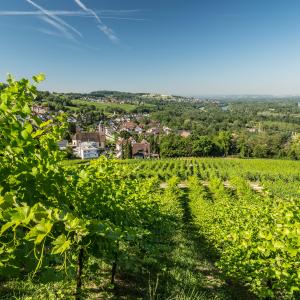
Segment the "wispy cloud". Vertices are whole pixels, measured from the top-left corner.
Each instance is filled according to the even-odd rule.
[[[98,26],[97,26],[112,42],[117,43],[119,42],[119,38],[115,35],[114,31],[105,24],[103,22],[95,11],[89,8],[80,0],[74,0],[75,3],[84,11],[92,15],[95,19],[98,24]]]
[[[48,10],[41,6],[34,0],[23,0],[36,9],[31,11],[0,11],[0,16],[36,16],[53,28],[53,30],[42,28],[36,28],[40,32],[49,35],[63,37],[78,43],[82,43],[78,38],[82,38],[83,36],[81,32],[70,24],[62,19],[61,17],[82,17],[95,19],[98,28],[108,39],[114,43],[118,43],[119,39],[113,30],[103,22],[104,19],[136,21],[145,21],[148,19],[136,18],[134,15],[142,10],[137,9],[121,10],[94,10],[88,7],[80,0],[73,0],[80,10]]]
[[[45,15],[45,13],[43,11],[39,10],[37,11],[0,11],[0,16],[38,16]],[[48,12],[47,13],[52,15],[53,16],[75,16],[73,17],[79,16],[79,17],[83,16],[87,16],[89,15],[85,12],[81,11],[58,11],[44,10]]]
[[[132,21],[146,21],[149,19],[132,17],[130,16],[137,11],[139,10],[125,11],[127,10],[121,11],[123,10],[119,11],[106,10],[108,11],[97,11],[95,12],[101,14],[101,19],[127,20]],[[71,11],[47,10],[47,12],[51,14],[51,15],[69,17],[84,17],[95,18],[91,14],[85,11]],[[0,11],[0,16],[44,16],[45,14],[41,11]]]
[[[52,19],[44,15],[39,16],[41,20],[42,20],[47,23],[51,26],[58,30],[58,31],[62,33],[62,37],[63,36],[71,40],[75,40],[73,35],[63,26],[60,24],[56,22]]]
[[[103,16],[100,18],[105,19],[121,20],[136,21],[149,21],[150,19],[143,18],[139,18],[125,17],[109,16]]]
[[[117,43],[119,42],[119,39],[115,34],[113,30],[104,24],[103,23],[97,26],[112,42]]]
[[[62,37],[63,35],[55,31],[50,30],[45,28],[39,28],[35,29],[39,32],[40,32],[47,35],[58,37]]]
[[[72,39],[76,39],[73,35],[74,34],[78,35],[78,36],[82,37],[82,35],[79,31],[69,24],[54,14],[52,12],[45,9],[31,0],[25,0],[26,2],[30,4],[41,12],[44,16],[43,20],[45,21],[52,26],[61,31],[61,32],[66,38],[70,38],[72,36]]]
[[[129,10],[101,10],[95,11],[100,14],[101,14],[102,18],[103,16],[103,15],[107,14],[111,15],[118,14],[116,15],[125,14],[127,15],[141,12],[141,10],[139,9],[131,9]]]
[[[101,18],[112,17],[130,17],[131,20],[132,19],[137,19],[131,17],[130,16],[140,11],[141,10],[99,10],[94,12],[98,13],[96,14],[101,14]],[[55,10],[54,10],[46,10],[49,14],[57,16],[76,17],[94,17],[88,12],[80,10],[78,11]],[[46,14],[42,11],[38,10],[34,11],[0,11],[0,16],[37,16]]]

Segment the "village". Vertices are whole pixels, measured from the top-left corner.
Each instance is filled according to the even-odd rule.
[[[163,135],[168,135],[173,132],[171,128],[164,126],[157,121],[152,120],[145,125],[142,121],[145,117],[149,117],[149,114],[129,114],[121,116],[113,116],[106,124],[102,121],[95,125],[93,130],[86,131],[79,126],[75,114],[68,116],[67,121],[75,129],[75,133],[70,133],[70,139],[64,139],[58,143],[59,149],[63,151],[67,150],[71,151],[73,158],[88,159],[93,159],[97,158],[101,155],[112,156],[119,159],[128,158],[139,159],[160,158],[159,154],[151,146],[149,139],[153,140],[153,137],[157,137]],[[42,120],[47,120],[54,117],[46,106],[34,105],[32,108],[33,113]],[[191,135],[190,131],[181,130],[176,133],[184,139]],[[64,113],[62,111],[57,113]]]

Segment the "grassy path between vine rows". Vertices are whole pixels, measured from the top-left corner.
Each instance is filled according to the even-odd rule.
[[[143,299],[148,300],[247,300],[257,299],[254,296],[247,292],[245,288],[229,283],[213,264],[217,258],[217,254],[213,252],[212,248],[201,235],[198,229],[193,223],[193,218],[189,206],[188,189],[185,183],[179,187],[181,192],[179,199],[174,199],[174,205],[179,205],[182,209],[182,218],[172,230],[167,249],[160,257],[159,265],[156,273],[149,274],[149,278],[145,278],[145,273],[139,277],[137,274],[118,274],[115,287],[113,288],[109,287],[109,280],[110,268],[104,268],[98,275],[102,282],[97,286],[91,285],[86,277],[84,281],[84,299],[139,300]],[[63,283],[55,283],[44,285],[31,283],[24,281],[13,281],[8,283],[0,289],[0,299],[43,299],[40,295],[49,290],[64,290]],[[69,296],[64,296],[60,297],[55,291],[56,296],[50,299],[75,299],[71,296],[74,283],[66,283],[65,290],[69,290]]]
[[[169,242],[169,246],[166,251],[161,257],[160,263],[162,267],[157,273],[149,274],[149,278],[139,278],[135,276],[128,276],[131,274],[122,274],[126,276],[118,276],[118,282],[114,292],[110,295],[109,299],[118,300],[122,299],[131,300],[143,299],[148,300],[251,300],[258,299],[243,287],[229,282],[225,278],[214,265],[217,258],[217,254],[213,252],[213,249],[201,235],[198,229],[193,223],[193,217],[189,206],[188,189],[186,183],[179,186],[181,193],[179,199],[174,199],[175,205],[179,204],[183,211],[182,218],[173,229]]]
[[[158,282],[157,294],[155,299],[187,299],[192,300],[216,299],[245,300],[256,299],[254,296],[247,292],[245,288],[227,282],[223,275],[218,271],[214,265],[214,261],[217,254],[212,252],[212,248],[207,243],[203,237],[201,237],[199,231],[193,223],[193,218],[189,207],[188,188],[181,187],[182,194],[179,200],[183,210],[183,218],[182,223],[177,226],[174,230],[173,242],[175,244],[172,251],[169,255],[169,266],[168,271]]]

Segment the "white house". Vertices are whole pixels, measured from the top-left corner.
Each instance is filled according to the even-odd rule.
[[[159,127],[152,127],[148,129],[147,132],[147,133],[157,135],[161,132],[160,131]]]
[[[163,126],[163,132],[168,135],[170,134],[172,130],[168,127],[167,126]]]
[[[77,121],[77,119],[75,117],[71,116],[67,118],[67,122],[70,123],[76,123]]]
[[[98,158],[99,156],[98,152],[98,148],[92,147],[85,148],[81,147],[80,152],[80,158],[83,159]]]
[[[84,142],[80,144],[80,146],[74,149],[74,154],[82,159],[98,158],[99,156],[97,144],[96,142]]]
[[[144,130],[142,130],[144,129],[139,126],[136,126],[135,131],[136,132],[139,134],[142,134]]]
[[[111,128],[107,128],[106,126],[105,130],[105,134],[106,140],[111,141],[115,141],[115,137],[116,129],[114,126],[109,127]]]

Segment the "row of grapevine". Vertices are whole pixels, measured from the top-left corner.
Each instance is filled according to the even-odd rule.
[[[287,299],[299,296],[300,278],[300,243],[299,236],[300,228],[299,199],[290,199],[270,198],[267,194],[259,195],[249,188],[248,182],[238,177],[232,179],[231,182],[235,189],[231,196],[219,179],[212,178],[207,189],[203,187],[198,179],[194,177],[189,180],[191,208],[195,218],[195,222],[199,227],[200,232],[204,234],[221,256],[217,265],[230,277],[242,282],[260,297],[265,298],[269,297],[278,299],[282,298]]]
[[[175,175],[182,181],[188,181],[191,211],[192,210],[195,222],[199,228],[199,234],[204,235],[218,253],[220,257],[218,263],[219,268],[231,278],[243,283],[258,296],[263,298],[290,299],[299,297],[300,281],[300,250],[300,243],[299,236],[300,232],[299,195],[300,164],[296,161],[268,160],[262,160],[256,159],[248,160],[211,158],[189,158],[185,159],[168,159],[157,162],[149,161],[144,161],[139,173],[146,177],[158,175],[161,181],[165,181]]]

